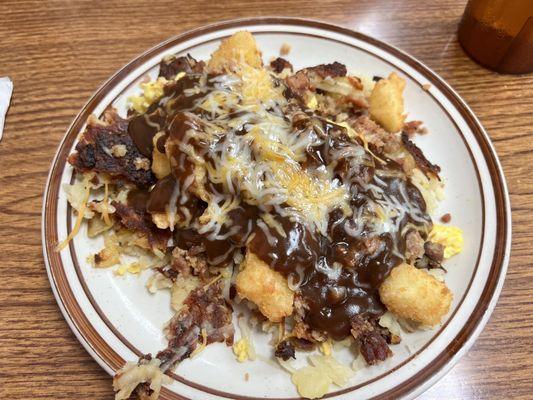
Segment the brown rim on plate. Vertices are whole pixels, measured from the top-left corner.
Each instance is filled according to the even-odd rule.
[[[508,240],[507,226],[509,221],[507,200],[504,179],[495,154],[483,129],[472,113],[452,89],[424,65],[397,49],[370,37],[344,28],[322,22],[289,18],[267,17],[236,20],[224,22],[193,30],[168,40],[149,50],[122,68],[98,90],[80,112],[68,130],[60,146],[53,163],[44,199],[43,233],[45,240],[43,247],[45,258],[49,266],[50,278],[59,303],[71,324],[85,343],[111,370],[115,371],[123,365],[124,361],[102,338],[84,314],[75,297],[68,283],[60,255],[54,248],[58,241],[57,224],[57,209],[61,178],[69,152],[87,118],[95,107],[113,87],[129,73],[150,58],[182,42],[217,30],[254,25],[266,25],[281,24],[312,27],[343,34],[368,43],[388,52],[419,72],[441,91],[460,113],[471,129],[482,151],[491,175],[496,205],[496,237],[500,239],[496,243],[489,275],[483,291],[468,321],[448,347],[435,358],[431,364],[404,382],[401,387],[396,387],[376,398],[395,398],[410,393],[445,366],[474,333],[495,293],[502,274],[505,270],[504,261]],[[107,320],[90,294],[80,273],[72,242],[69,246],[80,282],[93,306],[100,316],[117,337],[132,350],[138,353]],[[191,382],[172,374],[175,379],[197,389],[220,396],[238,399],[254,399],[256,398],[226,393]],[[374,381],[399,368],[412,358],[408,360],[386,373],[367,382],[329,394],[325,398],[346,393]],[[184,397],[163,389],[161,399],[184,399]],[[463,137],[466,146],[472,158],[471,150]],[[443,330],[444,326],[433,336],[432,340]],[[455,124],[445,109],[438,103],[451,120]],[[70,229],[70,212],[68,212],[68,225]],[[352,44],[341,42],[346,45],[353,46]],[[475,164],[479,182],[479,173]],[[321,37],[328,40],[334,39]]]

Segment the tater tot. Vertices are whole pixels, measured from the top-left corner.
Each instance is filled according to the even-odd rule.
[[[235,33],[230,37],[222,41],[221,45],[212,55],[208,63],[208,70],[218,72],[226,70],[233,70],[240,65],[245,64],[254,68],[261,68],[263,64],[261,54],[254,37],[249,32],[243,31]]]
[[[400,317],[412,320],[426,326],[433,326],[439,323],[444,315],[448,312],[452,301],[452,296],[451,292],[445,284],[424,271],[404,263],[394,268],[379,289],[381,300],[390,311]]]
[[[261,313],[272,322],[279,322],[284,317],[291,315],[293,311],[293,307],[294,293],[289,289],[286,278],[278,272],[272,269],[264,262],[258,258],[255,254],[248,252],[245,259],[241,265],[241,269],[236,278],[236,285],[237,293],[243,298],[247,299],[257,305]]]
[[[375,85],[371,93],[369,100],[369,109],[371,117],[385,129],[390,132],[397,132],[401,130],[405,119],[403,93],[405,86],[405,81],[396,74],[392,72],[388,78],[379,80]]]

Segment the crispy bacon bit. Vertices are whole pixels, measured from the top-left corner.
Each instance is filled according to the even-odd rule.
[[[371,332],[374,328],[370,322],[359,315],[355,315],[351,321],[352,328],[351,329],[351,333],[353,337],[357,340],[360,336],[366,332]]]
[[[375,327],[376,331],[384,338],[388,345],[389,344],[397,344],[401,343],[401,337],[392,333],[389,329],[381,326],[380,327],[379,322]]]
[[[198,252],[199,246],[194,246],[189,250],[185,250],[177,247],[173,250],[172,255],[171,268],[181,276],[185,277],[191,275],[199,276],[202,279],[206,279],[208,274],[208,267],[206,258],[204,253]]]
[[[314,343],[326,341],[328,337],[323,333],[312,329],[304,320],[308,308],[301,296],[296,295],[293,302],[294,310],[294,315],[295,323],[291,333],[293,337],[292,339],[301,339],[303,344],[307,342],[313,345]]]
[[[281,358],[285,361],[286,361],[290,358],[296,359],[295,354],[295,349],[291,342],[287,340],[283,340],[276,346],[275,355],[276,357]]]
[[[416,134],[422,134],[420,135],[427,133],[427,129],[423,127],[422,126],[423,122],[418,120],[413,121],[405,122],[403,127],[403,131],[407,134],[409,138],[411,138]]]
[[[178,277],[178,273],[172,268],[168,266],[164,267],[156,268],[157,271],[173,282],[175,282]]]
[[[441,222],[445,223],[449,223],[450,222],[452,217],[450,213],[447,213],[445,214],[440,218]]]
[[[288,339],[295,349],[299,349],[305,351],[311,351],[316,348],[316,344],[313,342],[305,339],[294,337],[290,337],[292,338]]]
[[[175,77],[178,73],[183,72],[190,74],[191,73],[201,73],[205,67],[205,63],[202,61],[196,61],[189,53],[188,55],[179,57],[173,56],[166,57],[161,61],[160,66],[159,76],[170,80]]]
[[[324,79],[328,76],[332,78],[345,76],[347,72],[346,67],[338,62],[335,62],[331,64],[323,64],[308,68],[305,68],[297,72],[293,75],[285,79],[285,82],[292,95],[302,97],[307,90],[314,90],[313,81]]]
[[[315,73],[322,78],[330,77],[332,78],[346,76],[347,72],[346,66],[338,62],[335,62],[331,64],[322,64],[306,69],[309,71]]]
[[[291,50],[291,46],[287,43],[283,43],[280,49],[280,54],[284,56],[289,54]]]
[[[139,232],[146,233],[150,230],[150,228],[145,217],[145,212],[143,212],[134,208],[115,201],[113,201],[112,204],[115,208],[121,222],[127,229]]]
[[[412,261],[420,257],[424,254],[424,241],[419,232],[413,229],[409,231],[406,235],[405,239],[406,247],[405,256],[408,261]]]
[[[286,78],[285,82],[287,86],[287,88],[290,92],[290,97],[299,96],[301,97],[307,90],[311,90],[312,86],[308,76],[306,70],[301,70],[290,76]]]
[[[392,352],[389,347],[385,339],[377,332],[371,331],[372,332],[367,332],[360,336],[360,350],[362,355],[366,362],[370,365],[374,365],[380,362],[385,360],[389,357],[392,356]]]
[[[304,320],[308,308],[305,302],[299,294],[295,295],[293,305],[294,309],[293,316],[294,314],[295,323],[292,329],[291,336],[297,338],[302,339],[309,342],[314,343],[316,342],[312,335],[311,329],[308,324],[305,323]]]
[[[353,76],[348,76],[347,78],[351,85],[357,90],[363,90],[364,87],[360,78]]]
[[[446,271],[442,266],[442,262],[444,258],[444,246],[440,244],[429,241],[424,244],[424,253],[422,257],[416,260],[415,267],[421,269],[440,269],[446,272]]]
[[[438,263],[442,262],[444,258],[444,247],[442,244],[429,241],[424,244],[424,247],[425,255],[427,255],[429,259]]]
[[[371,322],[358,315],[352,319],[352,327],[351,331],[352,335],[360,345],[360,351],[366,362],[370,365],[374,365],[381,361],[383,361],[388,357],[392,356],[392,352],[388,346],[386,338],[381,330],[376,327],[375,321]]]
[[[148,382],[143,382],[137,386],[131,394],[128,400],[150,400],[153,392],[154,391],[150,389],[150,383]]]
[[[399,149],[401,144],[400,139],[396,134],[385,131],[384,129],[366,115],[362,115],[350,120],[349,123],[356,131],[361,133],[369,143],[376,149],[377,153],[381,153],[384,151],[389,153],[393,153]]]
[[[280,73],[285,69],[290,69],[290,71],[293,71],[293,67],[291,63],[283,58],[279,57],[274,60],[270,62],[270,66],[275,73]]]
[[[128,229],[146,235],[151,246],[161,249],[166,249],[168,240],[170,237],[170,232],[167,230],[158,229],[152,221],[150,216],[146,211],[123,204],[116,201],[112,201],[111,204],[116,210],[116,214],[118,217],[121,224]]]
[[[438,178],[441,170],[439,166],[431,163],[425,156],[420,148],[413,143],[405,132],[402,132],[401,138],[404,145],[406,149],[413,157],[417,165],[426,175],[431,174],[435,175]]]
[[[215,342],[224,342],[229,346],[233,344],[234,328],[232,324],[232,308],[226,301],[222,293],[223,287],[223,282],[219,281],[208,286],[193,290],[185,300],[183,308],[169,323],[167,334],[169,341],[168,347],[156,355],[162,361],[161,370],[166,371],[177,363],[188,357],[197,346],[204,329],[207,336],[207,344]]]
[[[323,333],[312,329],[308,324],[303,321],[297,321],[294,326],[291,333],[295,336],[295,338],[303,340],[305,342],[314,343],[318,343],[323,342],[327,340],[327,336]]]
[[[150,169],[137,169],[138,160],[143,158],[134,144],[127,131],[128,121],[122,118],[113,110],[108,110],[104,115],[104,121],[89,117],[86,129],[76,147],[76,151],[69,156],[68,161],[78,172],[94,172],[105,173],[117,180],[125,180],[141,187],[148,187],[156,181]],[[117,146],[126,150],[122,156],[115,156],[113,150]]]

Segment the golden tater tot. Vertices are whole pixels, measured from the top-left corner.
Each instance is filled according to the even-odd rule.
[[[384,281],[379,290],[381,300],[390,311],[400,317],[408,319],[419,323],[425,326],[433,326],[439,323],[443,317],[449,310],[452,299],[452,293],[445,284],[424,271],[404,263],[394,268],[391,272],[388,278]]]
[[[379,80],[375,85],[371,93],[369,100],[369,109],[372,119],[379,123],[384,129],[390,132],[397,132],[401,130],[405,119],[403,93],[405,86],[405,80],[401,78],[395,73],[391,73],[388,78]]]
[[[234,71],[236,67],[244,64],[254,68],[261,68],[263,64],[261,55],[254,37],[249,32],[243,31],[235,33],[230,37],[222,41],[221,45],[212,55],[208,63],[208,70],[218,72],[227,70]]]
[[[272,269],[264,262],[258,258],[255,254],[248,252],[244,261],[241,265],[241,269],[236,278],[236,285],[237,293],[243,298],[247,299],[256,304],[263,315],[273,322],[280,322],[282,318],[291,315],[293,311],[293,307],[294,293],[289,289],[286,278],[278,272]]]

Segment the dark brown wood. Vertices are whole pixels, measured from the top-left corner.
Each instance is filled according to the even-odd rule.
[[[112,399],[111,380],[81,347],[63,319],[55,302],[47,279],[41,252],[41,217],[42,195],[49,167],[56,148],[70,122],[94,90],[108,77],[133,57],[162,40],[193,27],[226,19],[251,16],[278,15],[317,18],[369,34],[397,46],[423,61],[448,81],[470,105],[490,134],[504,167],[510,191],[513,210],[513,244],[511,262],[503,292],[494,314],[473,348],[447,376],[420,398],[425,399],[529,399],[533,390],[533,285],[533,259],[530,255],[533,238],[533,149],[533,75],[519,77],[495,74],[478,66],[463,53],[456,40],[456,29],[465,1],[449,0],[435,2],[371,0],[359,1],[254,1],[234,0],[226,2],[94,1],[4,1],[0,2],[0,76],[9,75],[15,84],[12,105],[7,116],[4,137],[0,145],[0,269],[3,281],[0,290],[0,398],[5,399]]]

